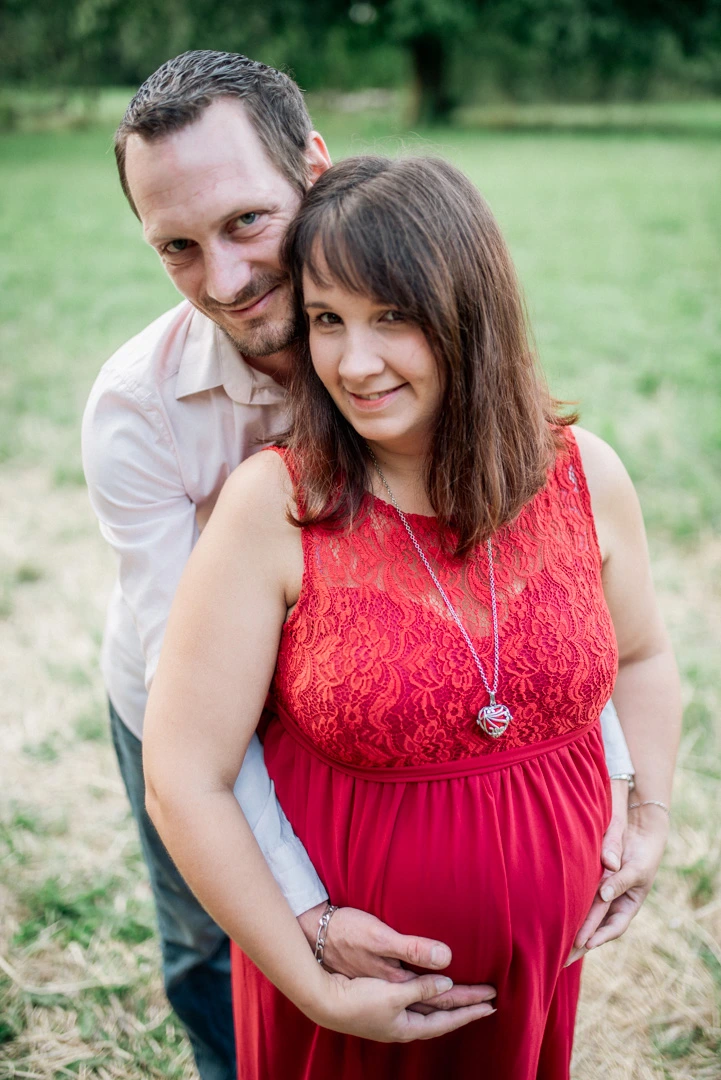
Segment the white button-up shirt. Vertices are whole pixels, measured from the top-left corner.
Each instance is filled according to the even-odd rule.
[[[206,519],[227,476],[241,461],[267,444],[285,425],[284,390],[273,379],[247,366],[231,342],[212,321],[185,300],[119,349],[103,367],[93,387],[84,413],[82,432],[83,463],[92,505],[99,519],[101,532],[118,556],[118,578],[109,605],[100,664],[109,697],[126,726],[140,739],[148,692],[158,661],[165,627],[178,582],[199,533],[198,521]],[[327,893],[278,803],[263,760],[262,747],[254,735],[234,790],[264,855],[295,915],[325,900]]]
[[[91,392],[82,423],[83,463],[91,500],[103,535],[118,555],[118,579],[111,598],[104,635],[101,664],[108,695],[126,726],[140,739],[148,690],[156,669],[168,615],[182,571],[199,534],[199,521],[206,520],[229,473],[244,459],[271,441],[286,426],[285,392],[277,382],[247,365],[223,331],[185,300],[124,345],[103,367]],[[275,796],[257,736],[253,738],[234,789],[259,845],[296,915],[326,899],[326,893],[300,841],[295,836]],[[609,772],[631,772],[631,764],[616,712],[610,702],[602,717]]]

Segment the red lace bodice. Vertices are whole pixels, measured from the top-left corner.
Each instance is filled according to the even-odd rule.
[[[368,494],[364,512],[352,532],[340,532],[320,526],[303,527],[304,576],[299,601],[283,629],[272,694],[318,748],[336,760],[358,766],[392,766],[444,762],[538,742],[594,722],[612,693],[617,667],[615,636],[601,586],[601,562],[586,484],[574,435],[565,431],[565,451],[559,454],[543,490],[526,505],[517,520],[492,538],[500,637],[499,701],[510,708],[514,720],[504,735],[494,741],[479,730],[474,718],[489,699],[470,653],[392,505]],[[435,519],[408,514],[411,526],[470,636],[491,682],[493,657],[486,546],[482,545],[463,560],[449,555],[440,549]]]

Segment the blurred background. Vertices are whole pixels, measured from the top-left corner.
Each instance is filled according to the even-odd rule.
[[[97,369],[120,344],[178,300],[119,191],[111,135],[134,89],[165,59],[191,47],[240,51],[291,72],[306,92],[311,113],[336,159],[351,153],[420,151],[446,154],[473,177],[499,218],[519,269],[543,362],[555,394],[578,402],[583,423],[616,447],[636,482],[645,512],[658,589],[683,672],[685,718],[669,849],[654,891],[626,937],[587,958],[574,1064],[574,1080],[721,1077],[721,762],[719,754],[721,675],[721,0],[399,0],[351,4],[337,0],[2,0],[0,11],[0,649],[2,662],[0,783],[0,1078],[193,1078],[192,1055],[161,994],[152,907],[133,827],[109,744],[97,652],[114,568],[87,502],[80,465],[78,420]]]

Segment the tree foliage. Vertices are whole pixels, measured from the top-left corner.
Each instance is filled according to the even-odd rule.
[[[304,88],[351,88],[363,85],[395,85],[412,75],[419,120],[443,120],[464,97],[493,94],[513,98],[601,98],[613,95],[644,96],[655,83],[693,87],[709,92],[721,92],[721,0],[489,0],[377,0],[372,4],[341,0],[243,0],[242,5],[213,0],[0,0],[0,67],[4,81],[82,85],[137,84],[167,58],[189,48],[217,48],[243,52],[291,70]]]

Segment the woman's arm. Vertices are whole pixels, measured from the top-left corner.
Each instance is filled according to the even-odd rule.
[[[654,594],[643,521],[636,493],[626,471],[613,450],[590,432],[575,429],[590,492],[603,563],[603,585],[619,648],[619,672],[613,695],[636,771],[636,787],[630,804],[656,800],[670,806],[673,772],[680,734],[681,710],[679,679],[673,654]],[[659,865],[668,832],[668,815],[656,804],[630,810],[621,869],[603,880],[601,894],[603,901],[612,901],[609,913],[598,930],[578,936],[576,946],[594,947],[623,933],[648,893]],[[590,915],[585,930],[593,922]]]
[[[286,469],[277,454],[264,453],[247,460],[229,479],[189,561],[175,598],[147,710],[144,749],[148,811],[177,866],[206,909],[279,989],[316,1023],[383,1042],[438,1036],[492,1011],[488,1003],[424,1015],[407,1011],[408,1006],[448,990],[450,979],[430,975],[397,985],[374,979],[348,979],[325,972],[315,961],[303,933],[273,877],[233,794],[233,785],[264,703],[274,670],[281,631],[288,609],[297,601],[302,573],[300,532],[286,522],[285,511],[290,494]]]

